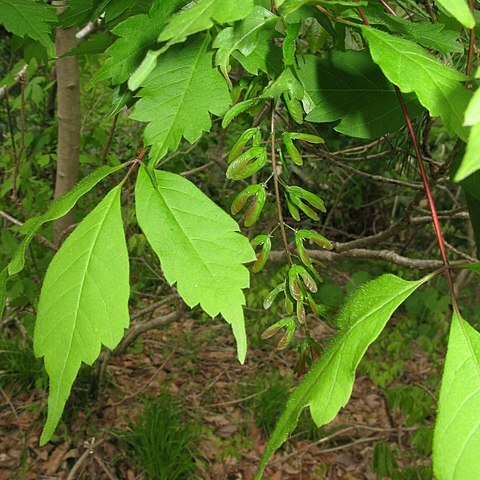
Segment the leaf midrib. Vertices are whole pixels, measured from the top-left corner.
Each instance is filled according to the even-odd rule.
[[[74,313],[73,327],[72,328],[66,355],[64,358],[65,360],[62,366],[61,372],[58,378],[56,386],[57,387],[54,396],[55,400],[55,404],[58,402],[59,394],[62,382],[64,372],[70,358],[72,345],[75,332],[80,301],[83,294],[83,290],[91,257],[99,236],[99,234],[107,218],[110,213],[117,196],[116,194],[111,197],[112,199],[110,205],[105,208],[105,214],[98,226],[98,228],[94,238],[92,247],[90,250],[83,273],[78,296],[77,303]]]

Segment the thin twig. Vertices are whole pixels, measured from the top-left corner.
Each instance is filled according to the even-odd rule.
[[[20,122],[20,144],[18,152],[15,157],[15,161],[14,166],[12,177],[12,192],[11,197],[13,201],[17,202],[17,181],[20,165],[21,157],[25,149],[25,76],[22,76],[20,80],[21,86],[21,99]]]
[[[425,168],[422,155],[419,146],[416,134],[403,97],[397,85],[393,85],[397,98],[402,110],[407,128],[413,145],[425,192],[432,216],[432,221],[443,264],[446,267],[444,272],[446,277],[452,299],[452,304],[457,311],[458,307],[454,286],[449,267],[449,262],[441,227],[438,217],[435,204],[429,183],[428,177]],[[365,25],[370,25],[361,7],[357,7],[359,12]],[[382,0],[382,3],[387,3],[386,0]]]
[[[391,250],[374,250],[362,248],[354,248],[339,252],[323,250],[307,250],[308,255],[312,258],[320,261],[333,262],[343,258],[359,258],[364,259],[379,260],[405,267],[412,269],[427,270],[436,269],[442,267],[444,263],[440,260],[430,259],[417,259],[402,256]],[[285,261],[286,257],[284,250],[272,251],[269,256],[269,260],[273,262],[280,262]],[[464,264],[464,261],[453,261],[450,265],[451,267]]]
[[[38,241],[48,248],[55,251],[56,249],[55,245],[47,239],[38,233],[35,233],[35,237],[36,237]],[[0,216],[4,218],[10,222],[20,227],[24,225],[24,223],[13,217],[6,212],[0,210]]]
[[[73,480],[82,467],[84,462],[86,461],[89,456],[93,455],[94,451],[92,446],[92,449],[86,448],[83,453],[77,460],[70,471],[68,476],[67,476],[66,480]],[[98,440],[95,444],[95,448],[100,447],[106,440],[106,438]]]
[[[469,44],[467,56],[466,73],[467,77],[471,74],[473,63],[473,55],[475,47],[475,24],[469,31]],[[468,0],[468,5],[473,17],[475,12],[474,9],[473,0]]]
[[[271,102],[270,130],[271,152],[271,160],[276,202],[277,211],[281,234],[288,263],[292,264],[285,228],[280,198],[278,174],[276,162],[275,127],[275,103],[273,99]]]
[[[107,164],[107,158],[111,145],[115,131],[117,122],[118,120],[119,113],[117,113],[114,117],[112,122],[107,140],[104,150],[102,154],[101,163],[103,164]]]

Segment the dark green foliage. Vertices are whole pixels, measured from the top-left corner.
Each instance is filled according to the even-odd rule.
[[[180,408],[165,389],[155,400],[145,400],[143,411],[136,421],[130,423],[128,432],[120,435],[127,444],[126,454],[136,462],[143,471],[146,479],[153,480],[193,480],[199,477],[197,473],[197,462],[199,455],[197,448],[200,435],[199,427],[195,424],[184,419]]]
[[[268,436],[272,433],[274,427],[277,420],[284,408],[289,395],[291,383],[286,381],[286,379],[277,378],[266,382],[260,382],[258,386],[262,388],[259,393],[254,399],[252,403],[254,417],[256,425]]]
[[[23,390],[30,388],[35,385],[40,386],[46,385],[46,373],[42,363],[35,358],[31,342],[23,341],[18,338],[11,338],[5,334],[0,334],[0,388],[10,387],[15,389],[20,388]]]

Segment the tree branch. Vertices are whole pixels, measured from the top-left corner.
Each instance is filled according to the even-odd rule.
[[[376,250],[360,248],[354,248],[342,251],[312,250],[307,250],[308,255],[313,259],[330,262],[334,262],[344,258],[358,258],[384,261],[408,268],[423,270],[442,268],[443,264],[442,260],[428,259],[416,259],[400,255],[393,251],[387,250]],[[272,251],[269,256],[269,260],[275,262],[282,262],[286,260],[286,255],[284,251]],[[456,261],[449,263],[454,266],[466,263],[463,261]],[[337,246],[343,244],[335,244]]]

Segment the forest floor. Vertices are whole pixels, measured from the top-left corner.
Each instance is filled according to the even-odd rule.
[[[266,388],[258,385],[259,378],[289,377],[295,365],[295,355],[290,352],[251,346],[244,367],[238,363],[229,327],[218,320],[210,321],[208,327],[188,316],[162,330],[150,331],[125,354],[112,359],[109,364],[103,405],[99,406],[98,399],[76,392],[74,398],[75,408],[69,406],[64,426],[58,428],[54,440],[41,449],[38,443],[45,415],[46,392],[39,389],[15,393],[2,389],[3,405],[0,409],[0,480],[21,479],[124,479],[131,480],[145,478],[129,451],[115,433],[129,428],[141,409],[145,397],[154,398],[164,387],[178,400],[186,418],[202,425],[203,432],[200,444],[199,479],[251,480],[268,437],[255,423],[255,408],[269,408],[269,404],[259,406],[253,402]],[[264,478],[272,480],[335,479],[376,479],[372,470],[372,460],[375,443],[382,441],[401,448],[409,431],[397,416],[389,412],[383,392],[366,377],[358,377],[350,402],[330,424],[316,437],[298,430],[270,462]],[[428,371],[426,360],[420,353],[414,355],[407,370],[417,377],[408,381],[422,382],[422,372]],[[321,338],[329,332],[319,323],[312,331],[314,338]]]

